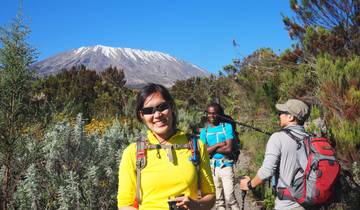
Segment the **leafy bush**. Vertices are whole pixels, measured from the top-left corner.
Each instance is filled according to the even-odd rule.
[[[204,127],[204,113],[200,111],[184,110],[186,109],[179,109],[178,112],[178,128],[183,131],[188,133],[197,134],[200,132],[199,128]]]
[[[285,69],[280,73],[280,77],[281,83],[279,88],[280,96],[284,99],[301,97],[308,94],[313,92],[316,87],[316,81],[317,79],[312,68],[309,67],[311,66],[305,65],[300,65],[295,69]]]
[[[326,56],[318,59],[316,71],[317,74],[319,87],[317,90],[317,95],[326,110],[326,120],[328,118],[329,126],[336,142],[338,151],[340,156],[353,161],[360,161],[360,156],[358,150],[360,143],[360,92],[360,57],[354,57],[351,59],[340,59],[333,60]]]
[[[257,132],[246,132],[240,136],[240,141],[242,144],[242,148],[248,152],[251,159],[249,167],[250,174],[255,175],[257,171],[257,169],[261,166],[263,158],[264,158],[265,149],[267,141],[268,136],[265,135]]]
[[[34,147],[30,148],[32,154],[37,154],[34,162],[28,166],[25,176],[20,182],[17,190],[13,196],[12,208],[17,209],[93,209],[116,209],[117,180],[118,166],[123,149],[129,142],[134,140],[135,136],[131,129],[125,124],[121,125],[117,120],[113,124],[101,137],[97,132],[87,135],[84,130],[84,122],[80,114],[77,118],[75,125],[72,125],[67,121],[60,122],[48,129],[43,140],[37,143]]]

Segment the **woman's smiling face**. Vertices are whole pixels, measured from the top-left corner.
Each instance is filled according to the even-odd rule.
[[[174,130],[173,125],[173,115],[171,107],[166,103],[168,103],[159,92],[155,92],[147,97],[144,102],[143,109],[148,107],[148,109],[145,113],[145,110],[141,112],[141,116],[144,122],[151,131],[158,137],[163,138],[161,139],[166,139],[171,136]],[[148,112],[149,108],[152,108],[154,112],[150,113]]]

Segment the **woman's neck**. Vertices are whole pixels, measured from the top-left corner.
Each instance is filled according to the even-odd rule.
[[[174,129],[169,132],[163,135],[159,135],[155,133],[154,134],[154,135],[159,142],[159,144],[161,144],[165,143],[176,133],[176,129]]]

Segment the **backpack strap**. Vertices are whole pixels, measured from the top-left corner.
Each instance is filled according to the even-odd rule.
[[[298,145],[302,140],[298,137],[293,134],[292,133],[290,129],[283,129],[280,131],[284,131],[288,136],[290,136],[291,139],[295,140]]]
[[[187,137],[189,141],[189,144],[187,144],[191,147],[189,148],[191,151],[192,155],[190,159],[196,168],[196,170],[198,178],[198,184],[197,182],[198,190],[198,195],[199,199],[202,195],[201,192],[200,184],[201,186],[200,177],[200,156],[198,139],[195,135],[191,135],[187,134]]]
[[[136,144],[136,195],[134,203],[134,207],[138,208],[141,202],[140,197],[140,193],[141,175],[141,171],[146,165],[146,156],[147,144],[147,140],[145,137],[141,137],[137,139]]]
[[[136,144],[136,195],[133,207],[138,208],[141,203],[140,195],[141,175],[141,170],[146,167],[147,161],[147,149],[161,149],[161,148],[169,150],[168,153],[168,157],[171,162],[173,162],[172,150],[177,149],[187,149],[191,150],[192,155],[190,159],[196,168],[198,176],[198,195],[201,196],[200,183],[200,162],[199,145],[196,136],[187,134],[187,137],[189,141],[187,144],[177,144],[169,145],[157,144],[153,145],[148,143],[148,141],[145,137],[141,137],[137,139]]]
[[[192,155],[190,158],[190,161],[196,166],[198,166],[200,162],[199,147],[198,141],[196,136],[195,135],[191,135],[187,134],[187,139],[188,137],[189,143],[186,145],[190,146],[188,147],[191,151]]]
[[[296,141],[298,147],[297,148],[298,151],[302,146],[305,139],[307,142],[310,137],[309,135],[305,136],[304,139],[301,139],[293,134],[290,129],[283,129],[279,131],[284,131],[289,137],[295,141]],[[311,149],[306,147],[306,143],[305,141],[304,149],[307,156],[308,156],[309,153],[308,149]]]
[[[238,151],[235,151],[237,142],[236,143],[235,133],[233,127],[232,127],[233,133],[233,139],[231,139],[231,150],[230,154],[224,155],[226,158],[224,159],[229,160],[221,163],[222,166],[220,166],[221,168],[224,167],[226,162],[230,163],[232,162],[233,164],[236,163],[238,155],[237,157],[234,153]],[[223,122],[221,123],[224,135],[226,140],[226,124],[224,124],[228,122]],[[231,126],[232,126],[230,123],[227,123]]]
[[[223,131],[223,132],[226,136],[226,130],[225,123],[223,122],[221,123],[220,123],[222,127]]]
[[[281,179],[280,180],[285,187],[277,187],[276,192],[276,194],[280,200],[289,200],[296,201],[296,200],[293,195],[295,193],[294,192],[291,187],[294,184],[291,182],[289,186],[285,181],[280,175],[279,171],[279,167],[277,167],[277,177],[276,175],[275,179]],[[299,150],[303,145],[306,152],[306,149],[307,151],[306,145],[303,144],[304,140],[296,136],[292,133],[290,129],[288,129],[284,128],[286,129],[282,129],[278,132],[282,132],[282,131],[286,134],[293,140],[297,143],[297,150]],[[298,159],[297,160],[298,167],[296,170],[293,175],[294,177],[298,172],[298,171],[304,172]],[[308,138],[308,136],[306,136],[305,139]],[[294,181],[293,177],[292,179],[292,182]],[[278,181],[276,180],[276,185]],[[279,163],[280,165],[280,161],[281,161],[280,159]]]
[[[188,144],[174,144],[170,145],[162,144],[150,144],[145,146],[147,147],[145,148],[150,149],[161,149],[159,148],[166,149],[172,148],[175,149],[190,149],[190,145]]]
[[[205,140],[205,144],[208,145],[208,139],[207,141],[208,137],[208,124],[206,127]]]

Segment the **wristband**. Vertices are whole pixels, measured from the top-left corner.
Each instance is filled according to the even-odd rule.
[[[251,181],[250,179],[247,183],[247,186],[249,190],[253,190],[254,188],[253,186],[252,188]]]

